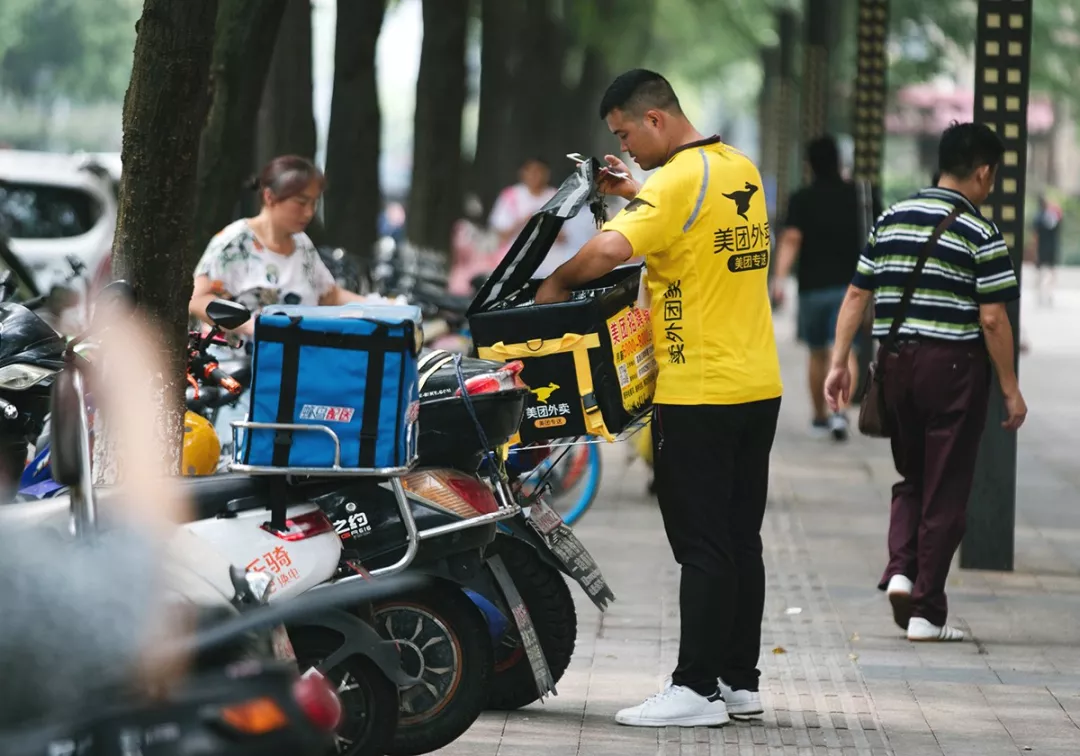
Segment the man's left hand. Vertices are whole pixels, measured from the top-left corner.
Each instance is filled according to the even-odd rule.
[[[537,291],[535,298],[535,304],[546,304],[567,301],[570,297],[571,291],[565,287],[553,276],[546,279],[540,286]]]
[[[830,411],[838,412],[841,406],[847,404],[850,397],[852,385],[852,376],[847,363],[832,367],[825,381],[824,388],[825,399]]]

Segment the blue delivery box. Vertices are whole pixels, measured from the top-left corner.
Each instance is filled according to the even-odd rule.
[[[420,309],[412,306],[354,304],[342,306],[269,306],[257,316],[254,332],[251,395],[249,422],[328,427],[340,440],[340,467],[373,470],[397,469],[412,466],[417,456],[419,400],[417,358],[422,341]],[[323,431],[247,428],[242,436],[240,462],[249,466],[283,468],[333,468],[334,439]]]

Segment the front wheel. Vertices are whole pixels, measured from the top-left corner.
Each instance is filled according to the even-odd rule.
[[[304,627],[289,630],[289,636],[301,672],[316,667],[330,681],[336,690],[342,705],[342,720],[335,734],[333,750],[327,753],[345,756],[383,756],[392,741],[398,724],[399,697],[396,687],[371,659],[356,655],[347,658],[336,666],[329,669],[322,668],[323,661],[334,653],[341,645],[341,637],[334,632],[319,628]]]
[[[499,534],[488,549],[488,553],[500,556],[531,617],[553,681],[558,683],[569,665],[576,644],[577,618],[573,597],[561,572],[541,559],[532,546],[510,536]],[[488,700],[488,709],[514,710],[535,702],[539,695],[529,660],[515,632],[511,631],[496,652],[495,674]]]
[[[457,585],[448,583],[435,588],[416,591],[374,604],[375,629],[385,638],[399,643],[403,672],[420,680],[416,685],[402,689],[400,718],[396,735],[385,752],[391,756],[410,756],[436,751],[460,737],[479,716],[485,705],[494,663],[493,648],[484,615]]]

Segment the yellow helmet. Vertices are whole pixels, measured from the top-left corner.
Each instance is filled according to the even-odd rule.
[[[182,452],[182,473],[186,476],[196,476],[211,475],[217,472],[221,451],[220,441],[215,430],[209,421],[197,413],[187,411],[184,420],[184,436]]]

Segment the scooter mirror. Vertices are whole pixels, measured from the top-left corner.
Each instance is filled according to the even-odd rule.
[[[104,287],[98,295],[95,302],[94,317],[95,325],[100,327],[103,318],[121,318],[129,316],[134,312],[137,302],[137,297],[133,286],[125,280],[117,280]]]
[[[214,299],[207,305],[206,310],[208,319],[217,326],[225,330],[232,330],[241,326],[251,318],[251,311],[243,305],[233,301],[221,299]]]
[[[4,270],[0,275],[0,301],[7,301],[14,294],[16,287],[16,283],[10,270]]]

